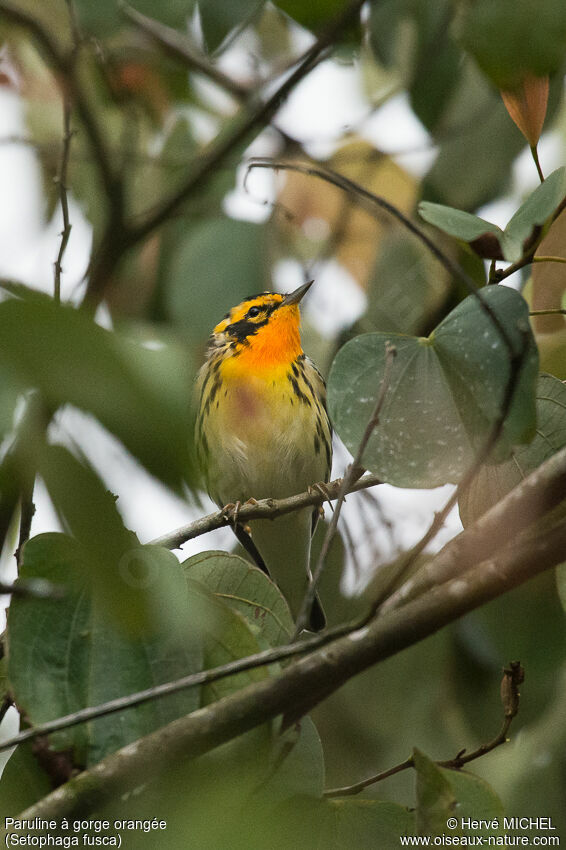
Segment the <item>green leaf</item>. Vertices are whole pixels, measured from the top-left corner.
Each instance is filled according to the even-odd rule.
[[[504,808],[500,799],[491,787],[481,778],[465,770],[439,769],[448,782],[457,802],[456,814],[460,822],[464,819],[468,819],[483,822],[482,826],[478,828],[463,827],[462,832],[465,834],[482,836],[499,835],[503,834],[503,824]]]
[[[21,578],[40,576],[66,588],[66,595],[59,600],[13,599],[8,614],[8,675],[15,702],[32,724],[38,724],[92,705],[201,670],[203,663],[199,637],[186,626],[189,598],[180,565],[172,555],[161,563],[150,553],[144,552],[145,557],[151,558],[154,570],[152,588],[157,595],[160,573],[174,574],[177,605],[168,600],[166,610],[157,609],[153,628],[133,639],[116,629],[108,619],[106,612],[90,595],[84,573],[85,549],[76,541],[62,534],[43,534],[29,540],[25,547]],[[200,698],[199,689],[187,689],[162,699],[151,701],[141,706],[50,735],[50,744],[58,750],[73,746],[75,762],[89,766],[114,750],[198,707]],[[179,607],[183,609],[184,623],[178,615]]]
[[[543,225],[556,210],[566,193],[566,167],[561,167],[552,172],[532,193],[514,214],[506,226],[501,243],[505,259],[512,263],[519,260],[522,255],[524,241],[530,237],[533,231],[534,227]]]
[[[554,376],[541,374],[538,380],[536,396],[536,407],[537,421],[535,437],[528,445],[514,449],[510,459],[500,464],[486,464],[482,466],[474,480],[459,501],[460,516],[464,526],[471,524],[501,499],[554,453],[566,445],[566,386]]]
[[[264,573],[239,556],[220,551],[210,551],[197,554],[182,563],[189,579],[201,582],[215,597],[245,617],[251,630],[262,643],[272,647],[288,643],[294,631],[294,624],[287,604],[277,587]]]
[[[247,26],[263,7],[265,0],[232,0],[228,3],[223,0],[199,0],[198,5],[203,35],[208,51],[213,53],[221,46],[229,34],[233,31],[239,32]]]
[[[275,810],[272,816],[278,828],[273,831],[273,850],[284,850],[288,848],[305,846],[305,835],[309,837],[308,846],[330,850],[343,850],[348,847],[357,850],[393,850],[400,846],[400,836],[415,834],[414,815],[402,806],[382,801],[350,798],[321,800],[305,797],[297,797]]]
[[[425,199],[465,210],[472,211],[496,197],[506,188],[511,166],[516,156],[524,148],[524,140],[510,119],[501,97],[471,63],[463,63],[461,78],[447,106],[438,131],[438,154],[424,182],[423,195]]]
[[[458,305],[428,338],[414,338],[391,334],[366,334],[351,340],[338,353],[331,368],[328,384],[329,410],[336,429],[350,451],[355,453],[375,405],[384,374],[387,344],[393,344],[397,352],[390,371],[389,384],[378,426],[374,429],[362,462],[384,480],[397,486],[432,487],[450,481],[458,481],[487,437],[499,415],[510,373],[509,354],[496,327],[473,295]],[[528,327],[528,307],[519,294],[506,287],[489,287],[480,295],[505,329],[513,345],[518,349],[527,333],[527,351],[499,445],[499,452],[510,451],[512,445],[532,439],[535,427],[535,385],[538,363],[536,348]]]
[[[0,780],[0,811],[3,817],[14,817],[47,795],[53,790],[50,780],[41,767],[33,752],[31,743],[25,743],[19,745],[11,755],[2,773]]]
[[[315,797],[322,797],[325,782],[324,759],[322,743],[315,725],[310,717],[306,716],[276,739],[270,753],[271,767],[267,780],[257,792],[260,801],[278,802],[299,795],[307,795]]]
[[[527,73],[539,76],[554,74],[562,65],[566,48],[566,7],[561,0],[538,0],[535,11],[530,0],[480,0],[467,6],[460,24],[460,32],[462,43],[473,56],[483,71],[499,89],[511,89],[519,84]]]
[[[100,0],[96,4],[86,0],[74,0],[78,12],[81,25],[87,31],[99,36],[106,36],[114,34],[120,25],[125,26],[126,22],[120,11],[120,4],[115,0]],[[182,29],[186,26],[187,20],[190,15],[194,0],[170,0],[166,3],[162,3],[157,0],[137,0],[133,4],[137,11],[154,18],[170,26]]]
[[[415,749],[413,753],[414,765],[416,776],[416,793],[417,803],[416,816],[418,833],[422,835],[440,835],[445,833],[448,818],[454,815],[457,801],[450,783],[444,772],[420,750]]]
[[[169,277],[166,293],[168,315],[194,338],[206,338],[225,312],[249,295],[265,289],[268,281],[267,277],[265,227],[224,217],[202,220],[187,232],[168,261]]]
[[[190,597],[197,603],[192,614],[192,621],[203,639],[204,669],[214,668],[243,657],[258,653],[262,648],[257,637],[252,631],[246,619],[240,612],[233,609],[216,597],[211,595],[204,585],[188,577],[190,571],[185,571]],[[243,687],[266,678],[269,674],[265,667],[258,667],[220,679],[205,686],[202,693],[202,701],[206,704],[226,696]]]
[[[438,264],[432,257],[429,251],[416,240],[407,240],[404,234],[391,231],[381,239],[378,258],[368,283],[368,305],[366,314],[361,321],[365,329],[415,334],[431,326],[431,320],[437,313],[447,294],[449,286],[448,276],[440,270]]]
[[[424,220],[451,235],[466,242],[471,242],[486,233],[494,233],[500,236],[504,235],[498,226],[472,214],[450,207],[426,201],[419,203],[418,212]]]
[[[344,10],[344,3],[340,0],[312,0],[308,3],[304,3],[303,0],[277,0],[276,6],[283,11],[303,27],[312,31],[317,31]]]
[[[69,403],[93,415],[123,442],[126,447],[148,470],[171,486],[180,488],[183,474],[194,475],[188,448],[188,404],[190,375],[180,353],[167,346],[155,352],[126,341],[94,324],[83,312],[48,301],[8,300],[0,305],[0,368],[8,368],[22,388],[38,387],[47,405],[54,410],[60,406]]]

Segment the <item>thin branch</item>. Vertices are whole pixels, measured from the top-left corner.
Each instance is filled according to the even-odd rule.
[[[241,101],[246,99],[250,93],[247,87],[236,82],[208,60],[206,56],[199,52],[188,37],[177,30],[147,16],[139,12],[123,1],[120,5],[121,13],[142,32],[162,49],[164,53],[193,70],[207,77],[236,98]]]
[[[321,505],[326,501],[337,499],[342,485],[342,479],[337,479],[325,485],[324,493],[312,489],[296,495],[280,499],[263,499],[254,504],[245,504],[239,507],[238,520],[245,523],[255,519],[273,519],[284,514],[299,510],[305,507]],[[183,527],[151,541],[152,544],[172,549],[179,548],[186,542],[212,530],[232,525],[233,521],[232,512],[220,510],[200,518]],[[380,484],[381,480],[377,475],[369,474],[352,484],[347,493],[357,492]]]
[[[277,675],[252,684],[224,698],[175,721],[114,753],[27,809],[19,818],[76,816],[98,809],[107,800],[139,784],[140,776],[158,776],[161,770],[171,770],[174,765],[196,757],[292,709],[297,717],[305,714],[358,673],[428,636],[450,622],[562,561],[566,544],[566,524],[559,524],[542,536],[532,535],[520,548],[508,547],[456,579],[431,590],[421,597],[357,630],[289,664]]]
[[[378,393],[376,402],[361,439],[356,454],[343,479],[339,490],[336,505],[325,535],[316,566],[314,570],[297,619],[294,640],[298,637],[301,631],[307,627],[318,584],[323,571],[328,552],[336,531],[342,507],[347,494],[364,472],[362,465],[363,455],[374,430],[378,425],[380,416],[389,386],[390,375],[396,352],[395,346],[386,343],[384,370]]]
[[[559,263],[566,264],[566,258],[558,256],[548,256],[538,255],[533,257],[532,262],[535,263],[545,263],[554,262]]]
[[[507,736],[513,719],[518,712],[519,700],[518,686],[524,681],[524,670],[518,662],[511,662],[508,668],[504,668],[504,675],[501,685],[502,691],[508,691],[512,702],[512,707],[504,703],[504,718],[500,732],[489,742],[481,745],[473,751],[467,754],[465,750],[460,751],[453,759],[435,762],[438,766],[451,769],[460,769],[467,764],[481,757],[508,742]],[[414,766],[414,757],[411,756],[401,763],[352,785],[327,790],[323,793],[326,798],[330,798],[356,795],[367,788],[405,770]]]
[[[558,308],[552,308],[554,309],[538,310],[530,311],[528,316],[556,315],[566,315],[566,309]]]
[[[67,190],[67,179],[72,133],[70,124],[71,120],[71,104],[68,96],[64,91],[63,96],[63,142],[60,167],[56,182],[58,183],[63,223],[63,227],[58,254],[54,266],[54,300],[60,303],[61,291],[62,260],[69,240],[72,227],[70,223]]]
[[[64,598],[66,592],[65,588],[54,584],[50,581],[38,578],[20,580],[15,583],[7,583],[0,580],[0,594],[8,594],[22,598],[28,598],[57,600]]]

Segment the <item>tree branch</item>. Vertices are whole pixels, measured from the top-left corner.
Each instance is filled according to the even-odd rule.
[[[299,510],[305,507],[321,505],[326,501],[331,501],[338,498],[342,484],[342,479],[337,479],[325,485],[324,493],[312,489],[297,495],[280,499],[262,499],[253,504],[245,504],[239,507],[237,520],[246,523],[255,519],[274,519],[281,515]],[[185,526],[151,541],[152,544],[172,549],[181,547],[184,543],[203,534],[233,524],[233,517],[231,513],[223,510],[219,510],[196,520]],[[380,484],[381,480],[377,475],[369,474],[351,484],[345,495],[360,491]]]
[[[521,546],[508,546],[461,576],[429,591],[422,596],[331,643],[288,665],[279,675],[251,685],[168,725],[114,753],[21,813],[19,818],[78,816],[92,811],[116,794],[139,785],[141,777],[171,769],[172,764],[200,755],[284,713],[292,707],[295,717],[305,714],[358,673],[428,636],[452,621],[562,561],[566,544],[566,523],[562,522],[540,537],[534,534],[521,541]]]

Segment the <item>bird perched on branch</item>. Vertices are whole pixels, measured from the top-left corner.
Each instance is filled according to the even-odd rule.
[[[331,428],[326,409],[324,380],[316,367],[302,350],[299,328],[300,322],[299,303],[310,287],[312,281],[285,295],[267,292],[249,297],[229,311],[215,327],[210,338],[205,362],[198,375],[199,409],[195,433],[198,456],[208,493],[219,507],[230,505],[234,510],[234,530],[238,538],[260,567],[267,571],[285,596],[294,618],[298,616],[308,583],[311,538],[318,516],[318,509],[307,508],[269,520],[250,521],[251,536],[237,520],[237,506],[251,499],[282,498],[304,491],[314,484],[329,481],[332,454]],[[319,630],[324,626],[324,615],[317,598],[310,613],[310,629]]]

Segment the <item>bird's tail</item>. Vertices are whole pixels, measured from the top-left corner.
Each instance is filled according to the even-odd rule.
[[[275,581],[288,603],[294,620],[297,620],[308,585],[308,578],[310,574],[310,560],[312,517],[312,508],[307,508],[300,511],[284,515],[272,520],[256,520],[251,522],[252,539],[263,559],[271,577]],[[319,631],[326,625],[324,612],[317,596],[310,613],[310,630]]]

